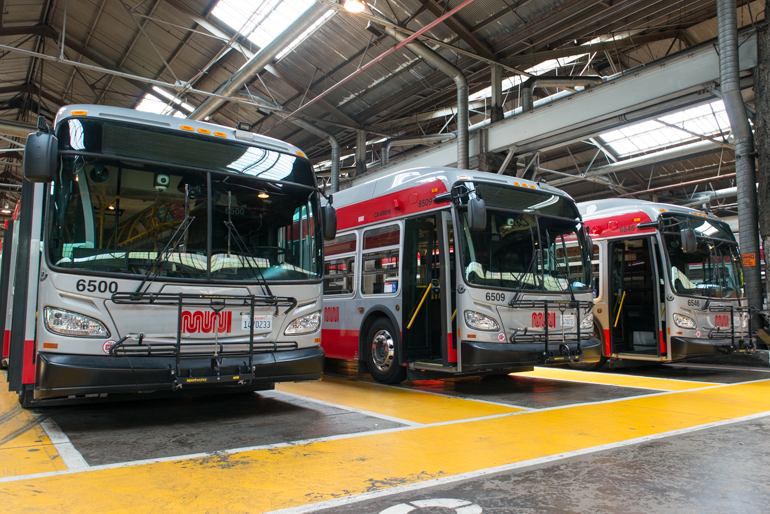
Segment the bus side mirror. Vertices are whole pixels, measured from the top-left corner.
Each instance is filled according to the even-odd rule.
[[[24,178],[30,182],[50,182],[55,180],[57,167],[58,153],[58,140],[54,135],[43,132],[38,132],[29,135],[26,142],[23,163],[23,170]]]
[[[468,204],[468,223],[470,231],[481,231],[486,229],[487,221],[487,214],[484,200],[479,198],[471,198]]]
[[[321,215],[323,227],[323,236],[325,240],[331,240],[336,238],[337,226],[337,221],[336,210],[331,205],[321,206]]]
[[[692,228],[685,228],[680,231],[680,236],[682,247],[682,249],[685,254],[690,253],[694,253],[697,249],[697,245],[695,233]]]

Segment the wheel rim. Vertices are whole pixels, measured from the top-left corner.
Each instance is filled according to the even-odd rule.
[[[395,343],[391,335],[388,330],[380,330],[373,337],[371,345],[371,358],[373,363],[377,370],[382,371],[387,371],[393,364],[395,357]]]

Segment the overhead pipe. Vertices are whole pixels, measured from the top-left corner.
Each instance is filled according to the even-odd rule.
[[[749,306],[758,309],[762,308],[758,219],[758,204],[756,190],[756,178],[753,137],[741,92],[740,81],[737,26],[736,0],[717,0],[718,39],[720,70],[720,90],[734,137],[736,178],[737,193],[740,199],[738,207],[740,251],[743,255],[753,254],[754,265],[744,266],[743,270]],[[754,328],[758,328],[757,323],[753,321]]]
[[[390,138],[382,143],[381,148],[381,163],[383,167],[389,164],[389,154],[392,146],[419,145],[441,142],[451,139],[455,139],[457,137],[456,133],[447,133],[445,134],[435,134],[419,136],[407,136]]]
[[[367,133],[365,130],[357,129],[356,132],[355,164],[355,174],[363,174],[366,170],[366,155]]]
[[[276,55],[322,17],[330,9],[327,5],[320,3],[313,3],[299,18],[268,44],[262,48],[226,81],[215,90],[216,94],[226,97],[232,96],[275,59]],[[219,108],[227,102],[223,98],[209,97],[200,104],[187,118],[194,120],[201,120],[213,114]]]
[[[564,88],[569,87],[597,85],[603,83],[603,78],[599,76],[592,76],[534,76],[523,82],[521,86],[522,111],[527,112],[532,110],[534,105],[533,96],[533,91],[536,86],[547,87],[557,87]]]
[[[290,120],[296,125],[321,138],[325,138],[329,141],[331,148],[331,193],[335,193],[339,190],[340,174],[340,164],[341,148],[337,139],[331,134],[313,124],[298,118]]]
[[[416,40],[406,43],[407,48],[433,67],[444,73],[454,81],[457,89],[457,153],[457,168],[467,169],[469,165],[469,92],[468,83],[461,70],[454,66],[424,44]],[[408,39],[407,35],[391,27],[381,27],[381,30],[398,41],[403,42]]]
[[[702,192],[696,197],[679,197],[680,200],[687,200],[687,202],[681,205],[691,207],[706,204],[712,199],[737,196],[739,193],[739,187],[732,187],[716,190],[706,190]],[[757,185],[755,185],[754,193],[756,194]]]

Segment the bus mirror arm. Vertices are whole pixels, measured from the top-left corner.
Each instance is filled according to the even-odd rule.
[[[661,224],[657,221],[649,221],[651,222],[647,222],[639,223],[636,225],[637,229],[641,229],[654,228],[659,229]]]
[[[433,201],[435,203],[439,203],[443,202],[450,201],[452,200],[452,196],[451,192],[447,192],[445,193],[439,194],[434,196]]]

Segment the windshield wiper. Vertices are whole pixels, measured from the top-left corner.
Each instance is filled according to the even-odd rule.
[[[249,268],[252,272],[256,280],[261,283],[259,285],[266,291],[269,296],[274,296],[270,289],[268,284],[261,270],[260,266],[253,266],[252,261],[256,263],[256,259],[249,250],[242,237],[234,225],[231,220],[231,191],[228,191],[228,219],[224,223],[228,231],[228,254],[230,251],[230,238],[232,237],[239,249],[239,252],[244,256]],[[256,273],[254,270],[256,267]]]
[[[167,243],[163,250],[157,254],[150,268],[146,273],[144,278],[137,288],[136,293],[143,292],[142,288],[148,281],[151,275],[153,275],[151,282],[158,276],[153,274],[160,261],[167,259],[168,255],[176,251],[180,243],[185,237],[188,230],[195,218],[189,215],[189,194],[188,185],[185,183],[185,218]],[[150,284],[146,285],[148,289]]]
[[[534,242],[534,233],[531,227],[529,230],[530,233],[533,251],[533,256],[526,270],[514,278],[518,285],[522,285],[522,278],[525,277],[532,272],[535,263],[539,255],[539,249],[536,248]],[[509,307],[515,307],[522,292],[520,289],[514,295],[509,302]],[[534,276],[534,273],[531,274]]]

